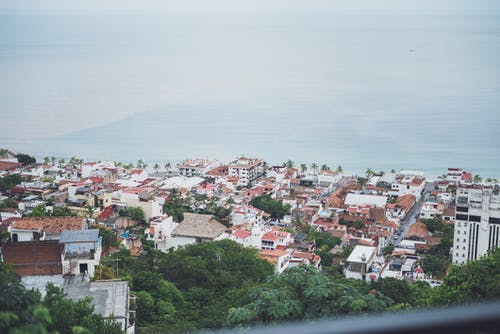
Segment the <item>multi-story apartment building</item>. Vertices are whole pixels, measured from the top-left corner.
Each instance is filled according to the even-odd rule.
[[[453,250],[453,264],[463,264],[470,260],[475,260],[485,255],[491,250],[499,246],[500,234],[500,196],[498,187],[494,189],[484,188],[461,187],[457,189],[454,239]]]
[[[251,182],[252,182],[262,175],[264,171],[263,167],[264,163],[263,160],[241,157],[228,165],[228,175],[231,177],[238,177],[238,185],[243,186],[247,186]]]
[[[221,165],[220,161],[212,161],[201,159],[197,159],[193,160],[186,160],[176,166],[178,170],[180,175],[191,177],[194,176],[205,176],[207,172],[208,172]]]

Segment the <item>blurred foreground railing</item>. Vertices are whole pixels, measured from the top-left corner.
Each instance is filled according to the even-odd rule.
[[[441,334],[448,333],[500,333],[500,302],[469,305],[438,309],[383,314],[351,317],[334,320],[323,320],[302,322],[262,328],[254,328],[243,332],[250,334],[357,334],[366,334],[399,333],[406,334],[437,333]],[[221,332],[223,333],[235,333],[235,329]]]

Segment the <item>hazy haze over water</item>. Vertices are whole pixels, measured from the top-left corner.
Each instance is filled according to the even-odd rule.
[[[469,10],[474,2],[459,1],[454,4],[464,4],[462,13],[455,7],[447,14],[442,2],[438,2],[438,16],[421,10],[411,15],[387,0],[378,13],[354,10],[322,11],[331,7],[325,1],[315,1],[304,15],[298,10],[281,11],[268,7],[263,14],[239,10],[234,16],[210,11],[184,12],[176,7],[156,15],[112,15],[107,11],[82,15],[28,15],[13,4],[0,3],[3,15],[0,20],[0,145],[38,155],[77,156],[93,159],[166,161],[198,156],[231,159],[237,155],[258,156],[276,163],[290,159],[300,162],[341,165],[347,170],[360,171],[365,169],[420,168],[438,175],[450,166],[470,168],[484,176],[500,177],[500,13],[496,4],[483,1],[480,13]],[[58,14],[62,6],[47,7]],[[385,7],[391,15],[383,15]]]

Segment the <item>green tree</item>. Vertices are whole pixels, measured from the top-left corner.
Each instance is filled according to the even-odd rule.
[[[477,175],[474,175],[473,180],[474,183],[479,184],[482,182],[482,178],[479,174],[475,174]]]
[[[366,178],[362,177],[358,177],[357,179],[357,183],[360,187],[364,187],[366,184],[368,180]]]
[[[272,277],[267,284],[254,290],[250,295],[250,302],[241,307],[231,308],[226,318],[226,324],[230,326],[240,326],[262,324],[267,324],[279,321],[287,321],[327,317],[364,312],[381,312],[393,304],[392,300],[379,293],[368,293],[358,289],[344,280],[340,281],[329,277],[319,272],[315,268],[307,266],[289,268],[284,274]]]
[[[305,164],[301,164],[300,167],[302,174],[306,174],[305,173],[307,170],[307,165]]]
[[[271,215],[271,218],[275,219],[279,218],[280,220],[285,215],[290,214],[290,205],[288,204],[282,205],[284,204],[280,201],[273,199],[268,195],[264,195],[262,196],[258,196],[254,198],[250,201],[250,204],[255,207],[262,210]]]
[[[130,217],[135,220],[138,221],[144,221],[145,217],[145,215],[143,209],[139,207],[128,207],[120,213],[124,215],[125,216]]]
[[[10,154],[10,151],[7,149],[0,149],[0,158],[8,158]]]
[[[341,165],[339,165],[336,170],[337,173],[343,173],[343,169]]]
[[[45,205],[40,205],[31,210],[33,211],[26,216],[33,217],[45,217],[49,216],[49,214],[46,210],[46,209]]]
[[[0,179],[0,191],[4,192],[12,189],[13,188],[17,185],[22,183],[23,179],[19,174],[11,174],[1,178]]]
[[[311,166],[312,171],[313,169],[314,174],[318,173],[317,172],[318,166],[316,163],[312,163]]]
[[[288,159],[285,164],[286,166],[286,167],[290,168],[294,167],[294,162],[292,160]]]
[[[20,154],[16,154],[15,156],[19,162],[20,163],[25,166],[30,165],[36,163],[36,159],[33,157],[27,154],[26,154],[18,153]]]
[[[367,170],[365,172],[366,178],[369,179],[374,173],[374,172],[371,168],[367,168]]]

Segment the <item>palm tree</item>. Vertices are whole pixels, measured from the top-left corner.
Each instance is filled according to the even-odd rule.
[[[371,176],[375,173],[374,172],[371,168],[367,168],[367,170],[365,172],[367,178],[371,178],[369,177]]]
[[[159,167],[160,167],[158,163],[155,163],[153,167],[155,170],[157,174],[158,172]]]
[[[385,173],[382,169],[380,172],[379,170],[379,175],[383,176]]]
[[[55,158],[57,157],[52,156],[51,158],[50,156],[50,160],[52,164],[53,165],[54,165],[57,159]]]
[[[286,167],[291,168],[294,166],[294,162],[290,159],[288,159],[286,163]]]
[[[300,167],[302,174],[304,174],[307,170],[307,165],[305,164],[301,164]]]
[[[92,219],[94,215],[96,208],[90,205],[86,205],[85,208],[85,217],[89,219]]]
[[[65,159],[64,158],[60,158],[58,162],[60,164],[64,164],[65,163]]]
[[[390,172],[394,174],[395,172],[396,174],[396,170],[395,169],[391,169],[391,171]]]
[[[339,165],[336,170],[337,173],[342,173],[343,171],[343,169],[341,165]]]
[[[50,160],[50,158],[49,157],[45,157],[43,158],[44,164],[49,164]]]
[[[486,182],[491,184],[493,180],[492,178],[487,178]]]
[[[316,163],[312,163],[311,166],[311,167],[315,174],[316,174],[318,166]]]
[[[329,165],[323,164],[320,169],[322,170],[320,171],[326,171],[330,170],[330,167],[328,166]]]
[[[8,149],[0,149],[0,158],[7,158],[9,157],[9,153],[10,153]]]
[[[171,163],[169,162],[167,162],[164,166],[165,169],[170,170],[171,166]]]
[[[477,184],[481,183],[482,179],[482,178],[479,174],[475,174],[477,175],[474,175],[473,180],[473,182]]]
[[[142,159],[139,159],[137,163],[137,168],[141,169],[144,168],[145,168],[144,165],[144,163]]]

